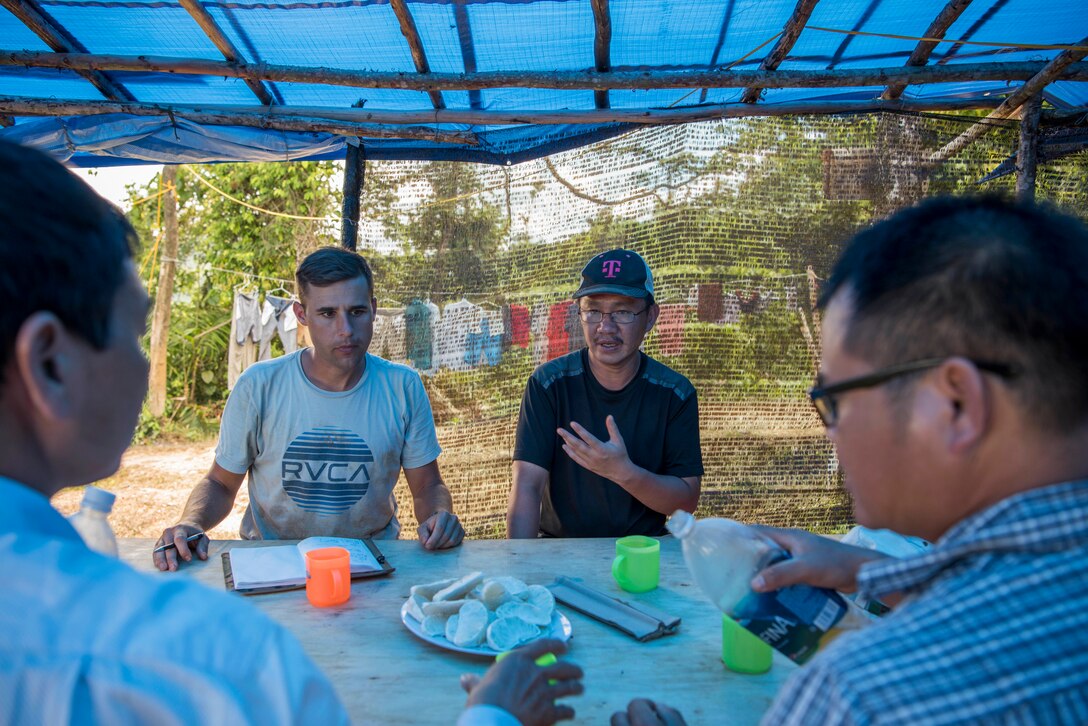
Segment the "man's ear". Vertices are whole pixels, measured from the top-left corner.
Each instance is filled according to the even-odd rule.
[[[648,334],[655,324],[660,312],[660,308],[658,304],[654,303],[647,308],[646,315],[646,333]]]
[[[52,312],[36,312],[26,319],[16,335],[12,371],[24,389],[28,400],[40,417],[57,420],[71,415],[73,405],[71,385],[78,379],[75,369],[81,362],[79,351],[70,333]]]
[[[951,453],[962,454],[977,445],[984,436],[989,425],[992,406],[983,375],[970,361],[961,357],[952,357],[938,367],[933,378],[937,393],[941,396],[945,429],[945,439]]]
[[[306,312],[304,306],[298,301],[294,301],[292,304],[293,311],[298,322],[302,325],[307,326],[308,322],[306,318]]]

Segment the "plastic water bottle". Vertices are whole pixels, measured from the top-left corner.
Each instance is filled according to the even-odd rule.
[[[803,585],[795,585],[767,593],[755,593],[750,586],[751,579],[766,566],[789,557],[787,552],[752,528],[729,519],[715,518],[697,520],[687,512],[677,511],[669,519],[666,528],[681,541],[685,561],[696,583],[719,609],[749,631],[797,663],[804,663],[844,630],[862,627],[870,622],[866,614],[835,591]]]
[[[80,510],[68,519],[89,548],[100,553],[116,557],[118,553],[116,538],[108,521],[108,516],[116,498],[115,494],[88,484],[85,488]]]

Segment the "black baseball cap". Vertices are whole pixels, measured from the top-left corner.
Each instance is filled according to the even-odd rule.
[[[592,294],[616,294],[636,298],[652,298],[654,290],[651,270],[643,258],[635,251],[618,248],[600,254],[591,259],[582,270],[582,283],[572,297],[576,299]]]

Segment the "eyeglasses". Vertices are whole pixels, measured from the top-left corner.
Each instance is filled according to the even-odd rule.
[[[836,425],[838,417],[836,396],[851,390],[875,387],[899,377],[938,366],[949,358],[931,358],[890,366],[865,375],[823,386],[817,378],[817,385],[810,389],[808,394],[825,427],[832,427]],[[1002,377],[1011,378],[1016,374],[1014,368],[1007,364],[967,359],[979,369]]]
[[[637,316],[645,312],[649,306],[638,312],[621,310],[605,313],[599,310],[588,309],[579,309],[579,315],[583,321],[589,324],[596,324],[601,322],[606,315],[614,324],[624,325],[633,323]]]

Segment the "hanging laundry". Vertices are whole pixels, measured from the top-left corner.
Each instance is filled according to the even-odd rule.
[[[550,306],[545,302],[535,302],[532,307],[530,315],[530,330],[532,342],[532,361],[538,365],[545,361],[548,349],[547,328]]]
[[[467,370],[471,368],[466,362],[468,335],[472,333],[479,333],[483,313],[480,307],[463,299],[457,302],[446,305],[442,312],[441,320],[436,328],[435,337],[434,354],[436,366],[453,370]]]
[[[722,297],[722,313],[720,318],[717,322],[721,324],[738,324],[741,320],[741,308],[739,300],[735,294],[731,293],[724,293]]]
[[[660,305],[660,313],[655,327],[659,338],[659,351],[662,356],[677,356],[683,353],[683,342],[686,306],[681,304]]]
[[[723,300],[721,283],[701,283],[696,286],[697,294],[697,317],[700,322],[714,323],[720,321],[723,316]]]
[[[434,335],[434,327],[437,309],[433,313],[430,307],[419,299],[415,299],[405,310],[404,317],[405,321],[407,357],[417,370],[429,370],[432,366],[432,354]]]
[[[228,364],[227,381],[228,389],[232,389],[238,378],[244,370],[257,361],[258,353],[257,344],[260,338],[260,321],[261,313],[256,294],[252,294],[235,291],[232,309],[231,329],[228,347]]]
[[[526,306],[518,304],[509,305],[509,313],[510,321],[509,328],[507,332],[512,345],[523,348],[527,348],[530,344],[530,314],[529,310]]]
[[[259,335],[259,347],[258,360],[271,360],[271,341],[278,335],[281,341],[285,355],[297,351],[297,319],[294,314],[292,300],[287,298],[278,297],[269,294],[265,296],[261,311]]]
[[[546,360],[551,360],[569,353],[569,335],[566,328],[569,311],[571,303],[565,301],[552,304],[549,309],[546,331],[547,341],[547,349]]]

